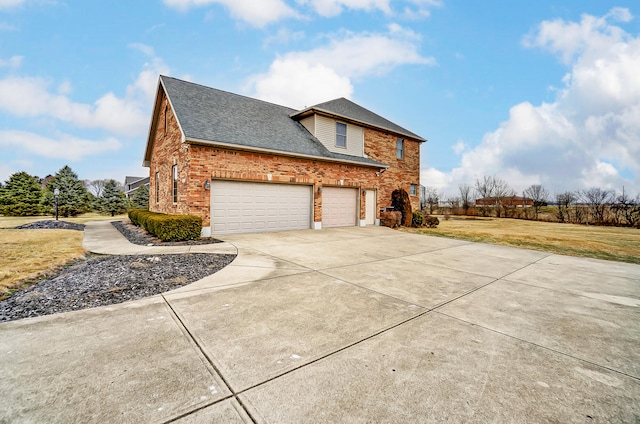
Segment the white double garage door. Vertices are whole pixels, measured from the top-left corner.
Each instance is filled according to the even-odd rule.
[[[228,234],[310,229],[313,221],[313,186],[214,180],[211,185],[211,217],[213,235]],[[351,188],[324,187],[322,193],[322,228],[346,226],[353,226],[357,225],[358,197],[358,190]]]

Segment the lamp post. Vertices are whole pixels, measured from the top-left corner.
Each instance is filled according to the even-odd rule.
[[[58,221],[58,201],[60,192],[58,188],[55,188],[54,190],[55,202],[55,211],[56,221]]]

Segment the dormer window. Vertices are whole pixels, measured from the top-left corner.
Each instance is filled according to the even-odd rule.
[[[346,124],[337,122],[336,125],[336,147],[341,147],[346,148],[347,129],[347,125]]]

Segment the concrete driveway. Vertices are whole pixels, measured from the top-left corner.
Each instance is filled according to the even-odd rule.
[[[378,227],[228,236],[223,244],[187,248],[183,251],[238,251],[238,259],[219,273],[164,295],[118,305],[0,324],[0,422],[312,423],[437,422],[574,422],[579,423],[640,422],[640,266],[560,256],[539,252],[409,234]],[[157,248],[132,247],[110,224],[94,223],[85,230],[85,246],[92,250],[114,253],[161,251]]]

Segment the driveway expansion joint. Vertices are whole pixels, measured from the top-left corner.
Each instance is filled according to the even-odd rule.
[[[458,317],[453,316],[441,311],[433,310],[434,313],[483,329],[517,341],[543,349],[553,353],[557,354],[592,365],[593,366],[607,370],[624,376],[640,382],[640,376],[635,376],[608,366],[575,355],[534,342],[517,337],[496,329],[477,323],[472,322]]]
[[[202,358],[206,359],[208,365],[215,374],[223,383],[232,394],[222,398],[200,406],[167,422],[168,423],[173,422],[179,419],[190,415],[200,410],[204,409],[213,405],[232,398],[236,400],[242,407],[244,411],[251,419],[254,423],[256,422],[242,402],[237,396],[237,394],[222,373],[214,363],[201,345],[197,340],[166,297],[162,295],[163,300],[171,312],[172,317],[176,322],[182,331],[191,343],[196,346]]]

